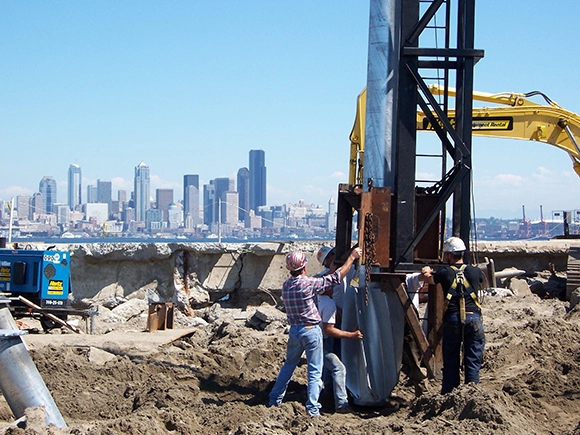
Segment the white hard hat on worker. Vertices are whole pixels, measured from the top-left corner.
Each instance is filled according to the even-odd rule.
[[[326,264],[326,260],[331,256],[334,255],[335,250],[331,247],[324,245],[319,249],[319,250],[317,254],[317,259],[321,265],[325,267],[329,267],[330,266]]]
[[[443,247],[443,253],[448,253],[446,252],[457,254],[462,253],[466,250],[466,246],[462,239],[458,237],[451,237],[445,241]]]

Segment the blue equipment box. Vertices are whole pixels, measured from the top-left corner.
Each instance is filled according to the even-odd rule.
[[[9,293],[13,296],[21,295],[26,298],[37,302],[43,307],[51,307],[62,308],[66,307],[70,287],[70,253],[61,251],[9,250],[0,249],[0,292]]]

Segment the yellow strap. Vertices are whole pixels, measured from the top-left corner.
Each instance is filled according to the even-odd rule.
[[[444,302],[444,308],[443,310],[444,314],[446,312],[449,305],[450,301],[452,297],[452,295],[448,292],[446,296],[446,298]]]
[[[460,294],[460,316],[463,318],[462,322],[466,321],[465,320],[465,303],[464,298],[463,299]],[[481,306],[479,302],[477,294],[475,292],[471,291],[469,295],[481,312]],[[444,312],[446,312],[450,302],[452,296],[450,292],[448,292],[446,298],[444,305]],[[469,282],[464,275],[463,283],[465,290],[472,288]],[[460,269],[452,265],[451,264],[451,268],[457,272],[463,272],[467,265],[463,264]],[[450,291],[451,289],[455,290],[458,284],[456,276],[451,286]],[[461,313],[461,308],[463,308],[463,313]],[[464,307],[461,307],[462,302]]]
[[[481,310],[481,306],[478,300],[478,297],[476,293],[475,292],[471,292],[470,295],[472,299],[478,308]]]

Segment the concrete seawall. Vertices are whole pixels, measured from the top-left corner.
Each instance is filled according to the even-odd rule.
[[[71,266],[72,290],[75,302],[88,299],[94,300],[142,298],[163,301],[173,301],[186,298],[195,304],[201,305],[226,297],[232,305],[244,306],[250,300],[254,303],[260,300],[274,302],[278,298],[282,283],[288,276],[284,261],[285,254],[294,249],[302,249],[309,255],[308,274],[314,274],[322,269],[314,257],[321,243],[309,242],[224,244],[209,243],[101,243],[74,245],[62,245],[58,248],[72,252]],[[475,260],[482,263],[485,257],[493,259],[497,270],[513,267],[530,272],[548,270],[551,264],[560,272],[565,272],[571,241],[518,242],[478,242]]]
[[[226,297],[235,305],[244,305],[250,300],[254,301],[266,300],[276,302],[282,283],[289,276],[285,267],[285,255],[293,249],[303,249],[309,257],[309,273],[314,274],[322,269],[314,258],[320,243],[290,243],[223,244],[211,243],[128,243],[124,244],[104,243],[70,245],[66,248],[72,253],[71,260],[72,291],[75,302],[88,299],[95,300],[130,298],[136,297],[162,301],[173,301],[186,298],[196,306]]]

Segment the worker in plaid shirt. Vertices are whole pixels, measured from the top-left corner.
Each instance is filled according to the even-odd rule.
[[[361,248],[354,248],[345,263],[332,274],[321,277],[307,277],[306,272],[307,258],[303,251],[293,251],[286,256],[286,266],[290,272],[291,276],[282,286],[282,296],[290,328],[287,348],[286,359],[270,394],[269,406],[277,406],[281,404],[290,380],[303,352],[306,352],[308,379],[306,410],[311,417],[319,417],[321,405],[318,401],[322,386],[323,351],[321,320],[317,307],[317,295],[326,292],[332,292],[333,288],[342,281],[350,269],[354,261],[360,258],[362,252]]]

